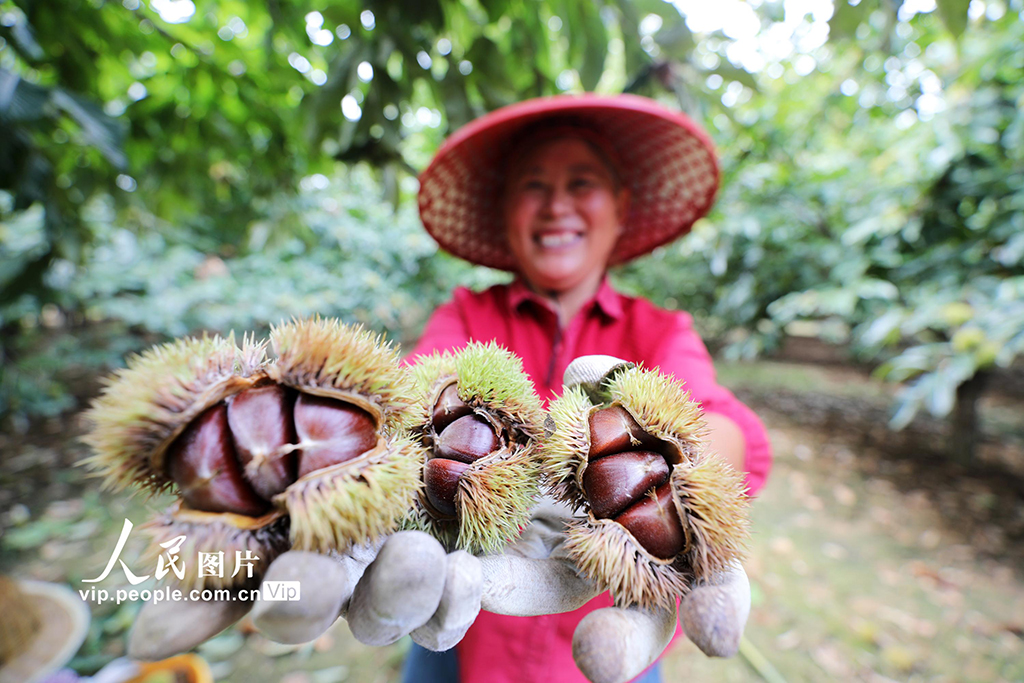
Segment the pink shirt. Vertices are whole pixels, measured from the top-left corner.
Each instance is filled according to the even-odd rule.
[[[661,370],[683,380],[693,399],[701,403],[705,411],[719,413],[732,419],[740,427],[746,442],[745,470],[749,493],[754,496],[763,485],[773,459],[766,432],[758,417],[724,388],[718,385],[709,353],[692,326],[692,318],[688,313],[657,308],[646,300],[618,294],[604,280],[598,292],[562,330],[556,312],[546,300],[537,296],[518,280],[509,285],[498,285],[477,294],[461,287],[454,292],[452,301],[436,309],[410,357],[438,350],[458,349],[469,341],[495,341],[521,357],[525,368],[545,404],[560,394],[563,372],[574,357],[603,353]],[[457,648],[461,681],[465,683],[587,683],[572,659],[571,640],[576,626],[585,614],[613,603],[606,593],[575,612],[538,617],[510,617],[482,612]]]

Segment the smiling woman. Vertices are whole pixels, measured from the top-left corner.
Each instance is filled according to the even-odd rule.
[[[752,496],[763,484],[772,459],[766,433],[757,417],[717,383],[710,357],[685,312],[660,310],[644,299],[622,296],[610,287],[605,276],[608,267],[640,256],[688,232],[695,221],[709,211],[718,186],[718,167],[707,135],[688,118],[641,97],[583,95],[532,100],[498,110],[458,130],[439,151],[420,179],[419,209],[424,226],[443,248],[468,261],[516,273],[513,283],[478,292],[456,289],[452,301],[434,312],[412,356],[463,347],[469,341],[495,341],[520,357],[540,397],[546,402],[561,395],[563,373],[574,358],[595,353],[614,356],[674,375],[703,407],[708,447],[746,475],[747,492]],[[574,664],[575,651],[619,652],[611,643],[633,642],[625,627],[601,631],[602,616],[583,618],[612,604],[606,593],[573,612],[537,617],[513,617],[481,612],[457,647],[458,656],[437,656],[413,645],[406,669],[406,681],[452,681],[457,663],[457,681],[553,681],[575,683],[586,680]],[[661,651],[664,641],[648,657],[632,651],[634,676]],[[660,680],[656,665],[637,681],[652,683]]]
[[[558,304],[561,323],[566,323],[597,290],[612,252],[623,230],[630,192],[617,181],[618,173],[590,143],[569,131],[566,137],[543,140],[533,144],[524,155],[511,164],[504,193],[503,210],[506,238],[519,266],[519,272],[532,288]]]

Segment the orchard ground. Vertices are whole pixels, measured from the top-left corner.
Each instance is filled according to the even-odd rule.
[[[1024,401],[1002,397],[986,398],[982,406],[984,436],[977,465],[966,469],[941,457],[946,425],[924,417],[897,435],[884,428],[893,387],[873,381],[859,371],[843,368],[763,362],[719,366],[721,380],[757,409],[769,427],[776,455],[774,472],[752,509],[754,536],[748,570],[752,583],[753,607],[742,655],[730,660],[708,660],[688,642],[680,642],[664,657],[665,680],[771,681],[1024,681],[1024,484]],[[139,523],[166,501],[106,495],[73,464],[85,451],[71,435],[82,432],[78,418],[39,424],[26,436],[1,435],[0,487],[1,571],[15,576],[66,582],[75,588],[99,573],[109,557],[125,517]],[[407,640],[387,648],[365,647],[353,639],[343,620],[312,644],[285,647],[265,640],[244,621],[200,647],[219,681],[313,683],[397,681]],[[121,654],[138,604],[94,606],[90,636],[71,665],[89,674]],[[129,567],[142,548],[141,536],[134,535],[128,546]],[[126,582],[119,571],[103,583],[112,589]]]

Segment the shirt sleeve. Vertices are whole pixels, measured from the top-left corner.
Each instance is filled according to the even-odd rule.
[[[738,425],[745,439],[745,459],[746,481],[749,495],[754,496],[763,486],[772,464],[772,452],[766,429],[761,421],[751,409],[741,402],[728,390],[718,384],[711,357],[704,344],[692,326],[692,319],[687,313],[679,312],[673,332],[667,336],[661,350],[658,364],[662,371],[683,380],[693,399],[701,403],[705,411],[721,414],[731,419]]]
[[[455,349],[465,345],[469,340],[469,334],[456,299],[452,300],[440,306],[433,312],[413,350],[406,358],[406,362],[435,351],[443,351]]]

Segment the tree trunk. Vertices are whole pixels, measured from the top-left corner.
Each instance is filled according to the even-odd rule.
[[[980,440],[980,434],[978,412],[978,402],[984,392],[989,376],[988,371],[980,371],[957,388],[956,403],[952,418],[952,432],[949,448],[949,454],[953,460],[965,465],[970,465],[974,462],[977,444]]]

